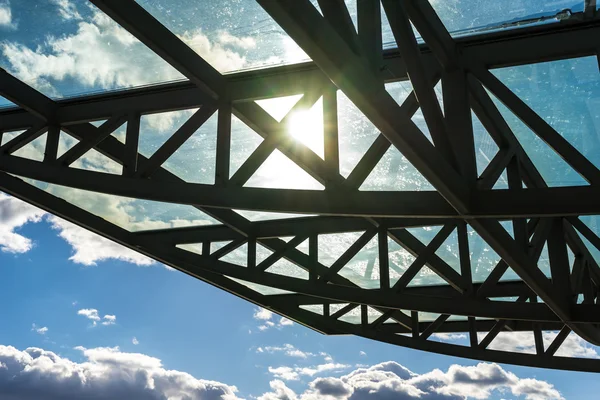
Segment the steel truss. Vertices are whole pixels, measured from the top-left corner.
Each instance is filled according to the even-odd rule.
[[[590,7],[578,20],[456,39],[452,39],[428,2],[415,0],[371,2],[358,0],[358,32],[354,28],[342,0],[319,0],[323,16],[306,0],[257,0],[314,62],[223,76],[132,0],[91,0],[98,7],[188,78],[189,81],[58,101],[52,100],[0,70],[0,94],[21,107],[0,112],[0,132],[26,130],[0,147],[0,189],[110,239],[325,334],[352,334],[407,347],[455,356],[530,366],[600,372],[600,360],[555,356],[561,345],[572,332],[590,343],[600,346],[600,268],[581,237],[600,250],[600,239],[578,216],[600,214],[600,170],[491,73],[491,68],[594,55],[600,50],[600,21]],[[22,177],[105,194],[191,205],[220,221],[223,225],[167,229],[132,233],[29,184]],[[218,115],[215,185],[189,184],[162,167],[163,163],[216,111]],[[488,93],[492,93],[590,184],[582,187],[549,187],[519,143]],[[293,111],[309,108],[323,96],[325,127],[324,160],[287,134],[284,120],[278,123],[252,100],[303,93]],[[336,90],[341,90],[381,132],[347,179],[339,173]],[[428,192],[362,192],[357,190],[391,146],[395,146],[437,190]],[[326,187],[323,191],[248,188],[243,186],[276,148]],[[140,115],[191,108],[200,109],[149,158],[138,153]],[[362,288],[339,273],[370,239],[378,238],[378,288]],[[231,115],[237,116],[265,139],[233,175],[229,172]],[[473,283],[467,227],[471,226],[502,258],[484,282]],[[479,177],[476,170],[471,113],[472,109],[501,150]],[[318,261],[319,234],[362,232],[358,240],[329,267]],[[93,148],[123,166],[121,176],[73,168],[69,165]],[[533,332],[536,354],[488,348],[502,331]],[[391,284],[388,242],[390,238],[416,258],[395,283]],[[314,217],[251,222],[232,209],[318,214]],[[460,273],[436,254],[436,250],[453,231],[458,235]],[[12,154],[46,132],[47,138],[43,162],[17,157]],[[410,79],[414,90],[400,107],[384,89],[384,82]],[[308,280],[275,274],[266,270],[283,258],[309,272]],[[381,52],[381,12],[386,12],[398,49]],[[410,286],[410,281],[426,266],[448,284],[436,286]],[[443,227],[430,243],[424,244],[406,229],[434,225]],[[433,333],[466,332],[469,341],[465,346],[431,340]],[[246,268],[220,259],[244,244],[248,247]],[[57,158],[60,129],[79,139],[79,143]],[[410,119],[420,106],[433,140],[432,144]],[[242,281],[293,292],[266,296],[238,282]],[[548,278],[537,265],[544,244],[548,246],[551,274]],[[124,121],[128,122],[125,144],[110,135]],[[506,169],[510,189],[490,190]],[[191,253],[176,246],[188,243],[202,243],[202,254]],[[443,111],[432,88],[441,79],[445,107]],[[257,263],[257,243],[274,253]],[[514,271],[521,281],[499,281],[508,268]],[[360,311],[360,324],[345,322],[343,316]],[[550,345],[544,345],[542,332],[558,331]],[[221,241],[232,242],[211,254],[210,244]],[[410,22],[415,26],[427,44],[417,44]],[[513,239],[499,221],[512,221]],[[295,247],[306,239],[310,245],[306,254]],[[439,315],[432,321],[419,320],[424,312]],[[313,304],[323,308],[319,314],[305,309]],[[108,120],[97,128],[89,122],[102,119]],[[568,249],[576,256],[569,266]],[[369,310],[377,310],[378,318],[370,318]]]

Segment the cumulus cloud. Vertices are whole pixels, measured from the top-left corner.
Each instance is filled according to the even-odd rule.
[[[362,351],[360,351],[359,354],[361,356],[367,356],[366,352]]]
[[[41,335],[45,335],[48,331],[49,329],[46,327],[39,327],[34,323],[32,324],[32,328],[31,330]]]
[[[502,332],[487,346],[491,349],[509,351],[514,351],[535,354],[536,352],[534,335],[530,332]],[[598,347],[593,346],[575,334],[571,333],[556,352],[556,356],[592,358],[600,358],[598,351]],[[557,336],[557,332],[544,331],[542,334],[544,345],[547,348]],[[478,335],[480,341],[485,335],[485,333]]]
[[[48,219],[54,229],[59,230],[59,236],[65,240],[73,248],[73,253],[69,260],[87,266],[97,265],[97,262],[109,259],[115,259],[131,263],[142,266],[146,266],[154,264],[154,260],[114,242],[100,236],[94,233],[55,216],[50,216]]]
[[[45,398],[72,400],[85,398],[104,399],[126,398],[135,399],[238,400],[236,387],[213,381],[198,379],[187,373],[175,370],[166,370],[159,359],[143,354],[121,352],[118,347],[89,349],[81,347],[75,348],[81,351],[86,360],[80,363],[59,356],[55,353],[38,348],[29,348],[23,351],[10,346],[0,346],[0,384],[4,397],[13,399],[30,400]]]
[[[81,20],[82,18],[74,4],[67,0],[51,0],[51,3],[55,4],[58,8],[59,15],[65,20]]]
[[[0,1],[0,29],[1,27],[8,28],[16,28],[16,24],[13,23],[12,17],[12,13],[9,1]]]
[[[133,337],[132,340],[132,344],[134,345],[138,345],[139,343],[138,339],[135,337]]]
[[[291,367],[287,366],[275,367],[268,366],[268,371],[276,377],[285,380],[299,380],[301,376],[307,376],[311,377],[324,372],[337,371],[342,371],[348,369],[350,365],[335,363],[326,363],[308,367],[297,366]]]
[[[262,322],[262,324],[258,326],[259,331],[264,331],[270,328],[275,327],[280,329],[286,326],[292,326],[294,322],[284,317],[280,317],[277,322],[273,321],[275,315],[270,311],[260,307],[258,307],[253,314],[253,318],[257,320]]]
[[[35,207],[3,193],[0,193],[0,251],[8,253],[24,253],[32,249],[34,244],[31,239],[27,238],[22,235],[15,232],[15,230],[30,222],[39,222],[45,214],[45,212]]]
[[[80,309],[76,314],[81,315],[92,321],[92,326],[96,326],[98,322],[102,321],[101,324],[106,326],[109,325],[114,325],[116,322],[116,315],[104,315],[102,318],[100,317],[97,309]]]
[[[528,378],[520,378],[496,364],[482,363],[475,366],[452,365],[446,372],[436,369],[423,374],[417,374],[394,362],[386,362],[367,368],[360,368],[342,377],[321,377],[312,381],[303,393],[297,394],[289,388],[279,379],[271,382],[271,391],[260,396],[259,400],[285,399],[292,400],[314,400],[318,399],[341,400],[434,399],[438,400],[479,399],[487,399],[495,392],[501,394],[510,393],[514,396],[527,400],[564,400],[561,395],[549,382]],[[287,366],[275,370],[270,368],[270,372],[276,371],[280,379],[290,378],[299,373]]]
[[[74,3],[67,0],[52,0],[57,7],[57,13],[65,20],[78,21],[75,33],[59,36],[48,36],[45,41],[35,48],[31,48],[17,42],[7,41],[1,43],[0,48],[9,66],[9,72],[37,88],[57,96],[61,95],[56,83],[69,79],[73,79],[83,86],[107,89],[136,86],[185,78],[184,77],[101,11],[91,6],[84,19]],[[224,31],[220,32],[212,40],[200,30],[184,31],[179,37],[216,69],[222,72],[242,69],[246,64],[246,59],[239,50],[247,51],[257,45],[251,37],[238,37]],[[5,12],[0,18],[9,19],[11,15]]]
[[[309,357],[315,356],[316,354],[309,352],[305,352],[298,349],[289,343],[282,346],[272,346],[258,347],[256,350],[257,353],[268,353],[272,354],[277,353],[282,353],[287,356],[300,358],[305,359]]]

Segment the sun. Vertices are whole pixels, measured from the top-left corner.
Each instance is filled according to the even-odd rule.
[[[320,99],[308,110],[292,112],[288,118],[287,127],[287,131],[290,136],[296,140],[304,144],[312,150],[323,159],[324,145],[324,131],[322,105],[322,99]]]

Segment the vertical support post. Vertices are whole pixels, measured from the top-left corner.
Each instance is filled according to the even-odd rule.
[[[521,176],[521,168],[519,160],[517,156],[513,156],[507,167],[507,171],[508,185],[510,190],[519,190],[523,188]],[[527,251],[529,243],[527,229],[527,224],[525,218],[514,218],[512,222],[515,240],[524,251]]]
[[[378,229],[378,240],[379,262],[380,289],[385,290],[390,290],[389,265],[389,259],[388,242],[387,229],[383,226],[380,225]]]
[[[564,307],[568,307],[571,300],[571,281],[570,268],[568,258],[567,247],[562,218],[553,218],[552,224],[548,238],[548,254],[549,254],[552,282],[555,292],[555,297],[562,302]]]
[[[203,241],[202,244],[202,255],[204,256],[208,256],[210,255],[210,251],[211,245],[210,241]]]
[[[474,295],[473,287],[471,265],[470,258],[470,254],[467,231],[467,227],[465,221],[460,221],[457,225],[458,242],[459,250],[459,254],[461,273],[464,282],[466,283],[467,287],[465,288],[468,295]]]
[[[48,128],[43,162],[52,162],[56,161],[57,157],[58,146],[60,134],[60,127],[56,125],[50,125]]]
[[[541,330],[538,323],[534,321],[533,326],[533,331],[536,350],[536,354],[541,355],[545,352],[542,334]],[[537,297],[538,296],[534,295],[530,297],[530,303],[537,303]]]
[[[420,332],[419,327],[419,323],[418,312],[416,311],[411,311],[411,322],[412,329],[411,327],[412,333],[412,337],[415,338],[419,338]]]
[[[357,0],[358,39],[362,49],[363,55],[367,58],[372,65],[376,74],[379,74],[383,59],[382,54],[381,10],[381,5],[380,1],[368,0]]]
[[[363,304],[363,305],[360,306],[361,314],[361,324],[363,327],[367,327],[369,322],[368,319],[368,306]]]
[[[125,150],[123,168],[123,176],[133,176],[137,169],[138,151],[140,128],[140,120],[141,116],[139,112],[134,112],[129,115],[127,124]]]
[[[475,317],[468,317],[469,333],[470,345],[473,349],[478,347],[478,339],[477,332],[476,321]]]
[[[324,141],[324,160],[333,175],[339,175],[339,145],[338,126],[337,93],[337,87],[331,83],[324,89],[323,94]]]
[[[310,261],[309,280],[317,282],[318,277],[316,270],[318,259],[318,234],[311,234],[309,237],[309,259]]]
[[[593,18],[596,12],[596,8],[597,1],[595,0],[584,0],[584,14],[586,18]]]
[[[218,110],[217,142],[216,157],[215,185],[226,186],[229,179],[230,155],[231,133],[231,102],[227,101],[220,104]]]
[[[247,243],[247,267],[250,268],[255,268],[256,266],[256,238],[252,237],[249,237]]]
[[[444,113],[446,123],[449,137],[458,165],[459,171],[465,179],[467,183],[470,187],[474,187],[477,179],[477,171],[476,160],[469,94],[467,84],[466,71],[461,68],[450,71],[444,71],[442,75],[442,86]]]

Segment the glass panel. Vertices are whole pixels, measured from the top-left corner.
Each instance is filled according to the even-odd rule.
[[[360,187],[360,191],[413,191],[436,190],[407,159],[400,153],[396,147],[390,147],[371,173]]]
[[[139,145],[138,148],[139,153],[148,158],[157,151],[198,109],[189,109],[169,112],[142,115],[140,121]]]
[[[411,280],[407,286],[412,287],[417,286],[421,286],[444,285],[448,283],[444,280],[437,274],[427,266],[423,266],[420,270],[418,274]]]
[[[379,134],[378,130],[358,109],[345,95],[342,91],[337,91],[338,118],[338,132],[340,164],[340,172],[344,177],[348,176]]]
[[[478,176],[482,173],[497,153],[499,149],[498,147],[480,121],[475,114],[471,111],[475,147]]]
[[[361,307],[359,306],[339,318],[339,320],[345,322],[353,324],[361,324]],[[382,313],[376,310],[371,307],[367,307],[367,318],[370,323],[377,319]],[[333,310],[330,312],[333,313]]]
[[[176,245],[176,247],[187,251],[201,255],[202,255],[202,243],[194,243],[190,244],[180,244]]]
[[[304,241],[299,245],[297,247],[296,245],[296,249],[306,254],[309,254],[309,240],[307,239]]]
[[[496,266],[501,259],[499,255],[482,239],[480,235],[471,228],[471,226],[468,226],[468,238],[470,254],[472,275],[474,282],[483,282],[488,277],[490,273]]]
[[[326,234],[318,235],[318,262],[328,267],[329,267],[361,236],[363,232],[346,232],[348,233],[330,234]]]
[[[191,206],[136,199],[93,192],[56,185],[34,180],[26,179],[26,181],[47,192],[81,208],[129,231],[135,231],[190,226],[211,225],[220,223],[206,214]]]
[[[405,249],[393,240],[388,238],[389,269],[390,285],[392,288],[395,285],[402,275],[406,270],[414,261],[415,257]]]
[[[309,58],[283,30],[263,9],[255,0],[223,0],[218,2],[189,0],[166,1],[158,0],[138,0],[139,4],[186,43],[216,69],[222,73],[293,63],[309,60]]]
[[[278,150],[275,150],[258,169],[252,177],[246,182],[245,187],[273,188],[288,189],[302,189],[323,190],[325,187],[318,182],[299,166],[292,161]]]
[[[254,283],[231,277],[227,277],[227,278],[247,287],[252,290],[264,295],[270,295],[289,294],[293,294],[294,292],[284,290],[275,288]]]
[[[182,75],[132,36],[96,7],[90,6],[85,1],[38,1],[34,8],[29,1],[11,1],[10,5],[15,29],[3,29],[0,47],[0,66],[16,77],[52,98],[58,98],[164,82],[182,79]]]
[[[428,245],[434,237],[438,234],[442,227],[443,226],[427,226],[425,227],[406,228],[406,232],[407,231],[418,239],[422,244]]]
[[[379,275],[378,244],[377,236],[375,236],[340,270],[338,274],[346,278],[362,288],[369,289],[380,288]]]
[[[455,228],[446,239],[436,251],[435,254],[438,256],[460,274],[460,265],[458,245],[458,238],[457,231]]]
[[[36,161],[43,161],[46,143],[47,133],[40,136],[14,152],[11,155]],[[2,136],[2,144],[7,143],[18,136],[25,131],[18,131],[4,132]]]
[[[460,36],[506,29],[514,29],[527,26],[558,22],[569,17],[571,13],[563,13],[563,9],[569,9],[573,12],[583,11],[583,1],[563,0],[544,0],[540,1],[522,0],[507,0],[499,1],[477,0],[451,0],[443,1],[429,0],[432,6],[448,30],[455,36]]]
[[[71,167],[86,170],[98,172],[115,174],[120,175],[122,172],[122,165],[93,149],[91,149],[70,165]]]
[[[262,137],[234,115],[232,115],[231,126],[230,155],[230,177],[232,176],[256,149],[264,139]]]
[[[324,314],[323,307],[323,305],[319,304],[315,305],[300,305],[299,308],[312,312],[317,314],[322,315]]]
[[[279,122],[283,119],[299,100],[302,98],[303,94],[289,96],[266,99],[258,100],[254,101],[265,110],[272,117]]]
[[[280,259],[272,266],[268,268],[265,272],[268,272],[289,277],[290,277],[308,280],[309,276],[309,272],[301,268],[289,261],[285,259]]]
[[[512,67],[493,70],[494,74],[545,120],[550,125],[595,165],[600,168],[600,139],[597,133],[600,129],[600,116],[597,111],[600,107],[600,77],[598,73],[598,62],[596,57],[586,57],[583,58],[563,60]],[[573,185],[580,184],[583,179],[562,162],[557,168],[561,169],[555,173],[562,175],[563,185],[569,184]],[[545,172],[551,165],[541,164],[541,172],[546,178]],[[525,147],[524,137],[517,136],[533,159],[530,148]]]
[[[282,213],[270,212],[247,210],[232,210],[251,221],[262,221],[280,219],[289,219],[311,216],[313,215],[302,214]]]
[[[248,252],[247,243],[246,243],[229,253],[219,259],[219,260],[234,264],[245,267],[247,267]]]

